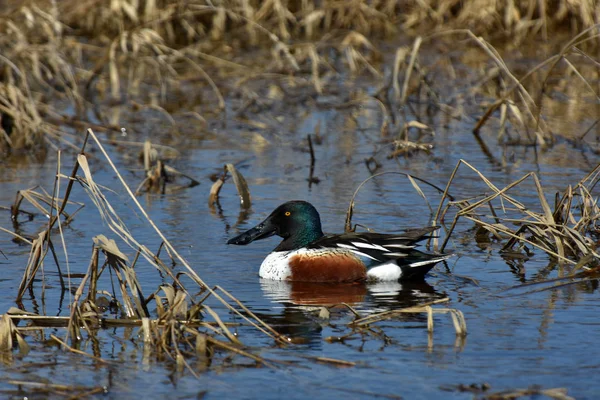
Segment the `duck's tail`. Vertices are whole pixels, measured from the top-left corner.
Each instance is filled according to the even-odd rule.
[[[367,279],[373,281],[391,281],[420,280],[424,279],[425,275],[438,263],[447,259],[453,256],[453,254],[433,254],[423,253],[414,249],[407,257],[390,261],[380,264],[374,266],[367,271]]]

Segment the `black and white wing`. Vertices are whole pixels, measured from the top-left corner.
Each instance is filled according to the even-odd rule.
[[[422,228],[409,230],[398,234],[362,233],[349,233],[338,235],[333,235],[325,236],[310,244],[307,248],[340,248],[349,250],[359,256],[364,257],[379,262],[384,262],[390,260],[395,260],[402,263],[402,258],[411,258],[418,254],[424,254],[415,249],[419,241],[432,237],[430,234],[440,228],[436,226]]]

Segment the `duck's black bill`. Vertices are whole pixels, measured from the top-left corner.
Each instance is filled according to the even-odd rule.
[[[267,223],[263,222],[255,227],[229,240],[227,244],[241,245],[245,245],[250,243],[253,241],[263,239],[272,236],[276,233],[277,229],[271,225]]]

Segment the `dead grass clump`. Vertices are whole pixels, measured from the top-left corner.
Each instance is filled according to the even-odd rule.
[[[395,147],[389,158],[400,155],[409,156],[416,151],[428,151],[433,143],[423,140],[429,134],[434,132],[419,120],[428,120],[431,112],[442,114],[444,119],[470,119],[480,114],[473,126],[474,139],[493,162],[498,163],[486,142],[485,132],[500,145],[550,148],[562,139],[594,148],[594,144],[585,142],[586,135],[596,127],[598,121],[588,116],[590,112],[580,111],[583,105],[599,101],[600,96],[594,83],[598,78],[597,62],[592,54],[585,51],[586,46],[598,41],[599,24],[576,35],[563,45],[558,53],[532,67],[524,69],[517,62],[514,67],[502,58],[501,52],[488,41],[469,30],[461,29],[446,31],[416,38],[411,47],[399,47],[390,69],[393,73],[373,98],[380,107],[382,116],[381,136],[389,140],[393,138]],[[440,39],[451,40],[466,38],[465,44],[457,50],[454,45],[424,66],[421,53],[426,45]],[[573,132],[572,126],[560,126],[552,121],[563,119],[581,121],[587,129],[581,132]],[[474,68],[469,70],[466,84],[456,73],[470,57],[474,58]],[[454,65],[455,57],[463,59],[462,63]],[[420,133],[409,138],[408,133],[416,130]],[[568,104],[556,99],[569,98]]]
[[[168,165],[165,159],[160,157],[157,149],[150,141],[146,141],[143,146],[143,150],[140,157],[143,161],[144,169],[146,176],[137,189],[135,193],[136,195],[142,192],[149,192],[165,194],[168,193],[173,193],[196,186],[200,184],[197,180],[187,175]],[[188,182],[178,182],[183,178]]]
[[[405,313],[426,313],[428,317],[428,320],[427,324],[429,333],[433,333],[434,327],[433,314],[436,313],[450,314],[455,330],[457,336],[467,336],[467,328],[463,313],[460,310],[447,308],[431,308],[432,305],[449,301],[449,299],[445,298],[428,303],[420,304],[416,306],[395,310],[385,311],[364,317],[357,316],[357,318],[349,325],[357,327],[365,327],[377,322],[393,318]]]
[[[263,2],[255,0],[230,0],[214,4],[210,2],[163,1],[133,2],[126,0],[112,1],[109,6],[90,0],[81,2],[69,1],[61,3],[60,9],[66,23],[86,33],[95,35],[99,32],[115,34],[143,25],[155,30],[169,39],[170,43],[183,43],[195,40],[209,38],[213,40],[220,40],[233,34],[237,40],[248,40],[255,45],[258,37],[265,34],[260,30],[266,30],[286,41],[300,33],[309,38],[314,38],[314,34],[336,30],[355,30],[362,33],[379,34],[388,34],[394,31],[394,21],[399,19],[399,10],[393,2],[366,2],[359,0],[338,3],[332,2],[317,3],[313,2],[286,2],[278,0]]]
[[[594,43],[595,10],[589,0],[550,2],[495,2],[484,0],[461,2],[370,2],[359,0],[344,2],[301,2],[230,0],[218,3],[175,0],[147,1],[115,0],[108,2],[70,0],[61,2],[39,0],[25,4],[17,4],[0,19],[0,67],[0,112],[4,130],[0,134],[4,149],[26,149],[49,146],[57,148],[64,145],[74,148],[79,139],[68,127],[79,127],[94,115],[94,121],[118,129],[120,114],[110,107],[117,105],[131,106],[132,111],[151,110],[161,113],[177,133],[179,110],[173,107],[173,97],[189,98],[188,82],[201,82],[201,105],[193,104],[179,115],[193,115],[205,124],[204,114],[224,113],[227,95],[249,97],[236,116],[242,114],[247,105],[260,103],[260,96],[248,89],[250,81],[269,74],[285,75],[294,91],[301,91],[308,80],[317,94],[325,93],[333,81],[331,77],[345,70],[354,75],[367,74],[379,80],[385,76],[381,63],[384,56],[374,38],[388,35],[402,25],[412,27],[427,19],[442,27],[465,26],[466,21],[489,22],[488,29],[503,25],[507,34],[530,34],[550,27],[550,21],[582,21],[574,25],[590,29],[589,35],[571,43],[559,58]],[[521,78],[507,67],[495,49],[476,33],[462,29],[445,35],[465,35],[488,55],[498,73],[486,81],[499,81],[496,96],[475,131],[495,112],[500,111],[499,141],[529,145],[551,145],[554,138],[541,115],[541,93],[550,91],[545,82],[536,94],[523,84],[531,74]],[[395,115],[405,104],[413,108],[408,96],[425,94],[431,103],[456,117],[461,108],[441,102],[430,77],[432,67],[421,64],[417,58],[421,44],[439,38],[440,33],[416,40],[412,49],[399,47],[393,70],[393,99],[377,96],[384,113],[381,131],[402,132],[405,124],[415,119]],[[390,158],[429,150],[426,143],[396,140]],[[249,45],[268,49],[272,55],[241,65],[238,54]],[[591,88],[593,79],[577,70],[574,74]],[[290,94],[270,81],[270,86],[280,91],[276,98]],[[229,84],[232,73],[243,78],[234,85]],[[518,131],[517,138],[511,136],[511,127]],[[305,37],[318,41],[303,43]]]
[[[17,328],[8,314],[4,314],[0,319],[0,362],[6,364],[12,362],[12,353],[14,347],[18,347],[21,353],[27,353],[29,350],[29,346],[21,333]]]
[[[185,268],[177,273],[166,263],[144,245],[138,242],[123,222],[105,194],[106,189],[96,182],[83,146],[70,176],[61,175],[59,162],[56,184],[52,196],[43,195],[31,190],[21,192],[14,208],[18,209],[23,199],[29,200],[40,212],[50,216],[49,223],[33,242],[30,259],[17,296],[20,300],[27,289],[34,291],[34,283],[40,282],[39,271],[50,248],[57,266],[63,292],[69,291],[70,314],[69,318],[38,317],[19,311],[2,316],[6,319],[0,334],[2,349],[11,352],[13,339],[19,333],[12,324],[11,318],[26,319],[66,327],[66,339],[54,339],[68,350],[83,353],[68,344],[69,340],[76,345],[86,335],[93,338],[98,329],[107,325],[106,312],[113,312],[117,318],[112,319],[112,326],[141,326],[140,334],[148,355],[161,359],[171,359],[177,366],[195,373],[188,363],[190,357],[211,358],[217,349],[228,354],[238,354],[262,365],[271,366],[270,362],[248,351],[222,318],[205,300],[213,299],[247,323],[278,343],[285,344],[290,341],[265,323],[228,292],[219,287],[210,288],[179,254],[149,218],[117,170],[92,130],[88,132],[116,174],[139,211],[162,239],[169,256]],[[75,182],[79,183],[87,193],[116,240],[101,234],[94,237],[94,244],[88,268],[76,288],[71,286],[74,276],[70,271],[67,246],[62,234],[62,226],[73,217],[64,211]],[[138,269],[143,268],[144,260],[158,270],[163,282],[152,294],[145,292],[137,277]],[[62,272],[51,238],[57,225],[68,273]],[[132,259],[117,243],[117,239],[136,253]],[[61,192],[61,183],[65,178],[68,182],[63,198],[58,201],[57,196]],[[156,308],[156,317],[152,319],[151,304]],[[189,286],[195,287],[196,295],[190,295]],[[43,285],[46,278],[45,274],[41,279]]]
[[[462,219],[474,222],[479,229],[479,234],[487,233],[491,239],[504,243],[501,251],[505,253],[522,254],[526,257],[531,249],[536,248],[545,252],[560,265],[569,266],[563,273],[573,274],[583,269],[588,270],[598,265],[597,240],[600,235],[600,208],[592,192],[600,179],[600,165],[575,185],[567,187],[564,192],[555,194],[552,206],[548,201],[549,197],[545,192],[537,175],[532,172],[502,188],[497,187],[475,168],[462,159],[457,165],[446,187],[446,194],[451,190],[454,180],[461,167],[466,167],[475,173],[491,194],[465,199],[459,199],[449,202],[443,207],[444,198],[438,208],[435,221],[443,221],[450,210],[457,209],[446,239],[440,247],[444,249],[458,221]],[[539,211],[524,205],[518,198],[523,185],[533,185],[539,204]]]
[[[72,213],[68,213],[65,207],[61,207],[61,204],[64,199],[58,199],[39,186],[34,188],[26,189],[18,191],[16,196],[15,201],[11,207],[11,219],[16,223],[18,223],[19,214],[26,213],[31,217],[35,214],[23,211],[23,203],[24,201],[34,207],[37,212],[47,216],[48,208],[52,209],[56,212],[60,212],[65,220],[65,224],[68,224],[80,210],[84,207],[83,203],[65,200],[65,205],[72,205],[77,207]]]
[[[8,149],[39,149],[43,148],[43,137],[42,128],[43,124],[34,101],[23,93],[19,87],[12,84],[7,84],[0,81],[0,110],[2,122],[0,145],[0,150],[6,151]]]
[[[64,25],[59,20],[56,8],[49,6],[43,9],[34,3],[17,7],[0,19],[0,102],[0,113],[2,117],[3,138],[0,142],[0,151],[40,150],[49,146],[57,148],[59,143],[71,146],[70,141],[66,140],[57,126],[44,117],[56,116],[55,105],[63,99],[70,103],[75,111],[81,111],[83,103],[76,80],[72,55],[67,55],[73,48],[63,35]]]
[[[102,32],[113,36],[140,26],[145,26],[156,31],[173,43],[183,43],[206,38],[217,40],[234,35],[236,39],[256,44],[258,38],[268,31],[285,41],[300,35],[312,39],[319,35],[340,30],[353,30],[363,34],[386,36],[395,31],[400,23],[405,28],[420,29],[434,27],[446,28],[459,26],[475,30],[477,34],[489,34],[521,39],[530,34],[541,34],[545,40],[549,31],[563,27],[570,29],[583,30],[597,23],[596,6],[593,0],[560,1],[544,1],[529,0],[520,2],[483,0],[457,1],[389,1],[369,2],[362,0],[355,0],[343,2],[286,2],[278,0],[263,2],[256,0],[229,0],[215,4],[211,2],[159,1],[136,2],[127,0],[111,1],[109,5],[91,0],[79,1],[70,0],[59,4],[59,11],[67,25],[89,35],[95,35]]]
[[[433,314],[449,314],[451,318],[455,331],[456,336],[455,347],[459,348],[463,348],[467,334],[467,328],[463,313],[459,310],[451,308],[445,308],[431,307],[449,301],[448,297],[436,300],[426,302],[409,307],[384,311],[369,315],[363,316],[347,303],[341,305],[349,309],[354,315],[354,320],[347,324],[350,331],[338,336],[330,336],[323,340],[330,342],[345,342],[359,337],[363,340],[366,338],[373,338],[377,340],[383,340],[385,344],[389,339],[385,333],[384,329],[377,327],[378,322],[395,319],[407,314],[427,314],[428,348],[433,349],[434,318]],[[328,318],[329,312],[327,308],[322,308],[320,314],[320,318]]]

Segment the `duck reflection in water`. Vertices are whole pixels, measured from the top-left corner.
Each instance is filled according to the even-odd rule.
[[[341,303],[348,304],[360,312],[363,316],[378,312],[409,307],[445,297],[445,294],[437,292],[434,287],[424,281],[364,283],[360,282],[341,284],[331,284],[325,283],[277,281],[266,279],[261,279],[260,284],[265,297],[281,305],[282,313],[274,315],[260,315],[264,320],[269,323],[279,332],[289,337],[296,343],[306,344],[313,348],[320,348],[323,342],[322,329],[331,322],[319,317],[319,311],[321,307],[327,307],[336,315],[343,313],[351,314],[350,310]],[[407,321],[426,323],[426,315],[416,314],[404,314],[397,318]]]

